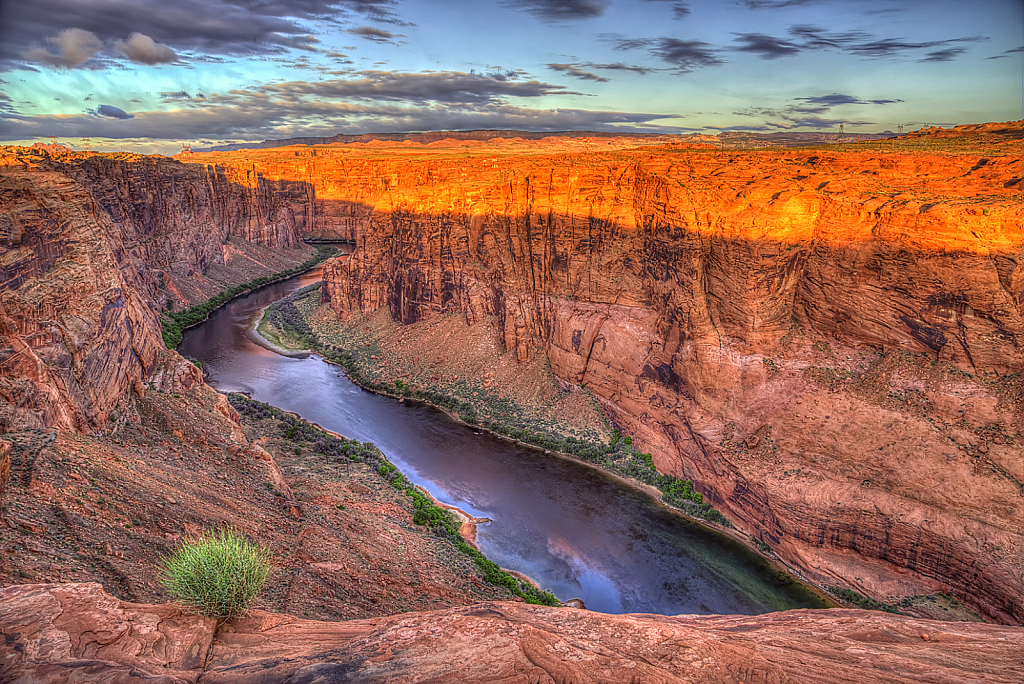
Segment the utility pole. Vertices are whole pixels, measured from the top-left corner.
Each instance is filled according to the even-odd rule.
[[[82,137],[82,140],[85,152],[88,153],[90,152],[90,145],[91,139],[88,137]]]
[[[48,137],[51,145],[56,145],[57,143],[57,138],[56,134],[51,134],[48,135]]]

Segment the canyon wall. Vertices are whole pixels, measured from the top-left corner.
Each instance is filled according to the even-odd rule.
[[[941,590],[970,598],[976,608],[998,619],[1022,622],[1021,452],[1022,288],[1020,156],[936,155],[816,151],[720,153],[669,149],[560,154],[512,149],[492,153],[467,148],[432,154],[332,149],[248,153],[244,161],[220,154],[217,164],[253,167],[276,183],[297,179],[312,185],[318,202],[346,220],[360,240],[354,257],[327,265],[322,298],[343,317],[388,306],[395,320],[410,323],[440,312],[460,312],[469,323],[492,320],[505,344],[523,360],[545,353],[559,378],[591,389],[624,431],[652,452],[659,470],[694,479],[700,490],[736,524],[821,583],[844,585],[882,599]]]
[[[100,428],[110,420],[118,402],[149,372],[163,343],[155,302],[180,289],[174,285],[225,261],[229,236],[274,247],[298,247],[301,241],[294,216],[268,185],[242,171],[230,173],[213,167],[187,166],[166,158],[131,155],[86,155],[55,146],[48,148],[0,148],[0,357],[0,432],[46,426],[82,431]]]

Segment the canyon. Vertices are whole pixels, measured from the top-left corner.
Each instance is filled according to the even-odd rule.
[[[829,639],[869,652],[927,682],[970,671],[978,681],[1012,681],[1020,629],[944,623],[858,611],[789,612],[763,617],[665,618],[537,609],[509,603],[411,526],[408,504],[355,473],[306,493],[311,471],[284,438],[267,441],[161,339],[160,311],[201,303],[221,290],[301,264],[315,251],[302,240],[356,240],[354,255],[325,264],[320,301],[342,322],[386,312],[399,328],[447,316],[493,336],[501,352],[524,366],[543,360],[566,392],[585,386],[615,426],[651,454],[659,471],[687,478],[739,529],[817,583],[849,588],[882,601],[945,591],[993,621],[1022,624],[1024,333],[1020,124],[993,138],[991,129],[968,131],[948,150],[931,139],[815,149],[738,151],[614,139],[382,142],[193,154],[179,158],[81,154],[55,146],[0,149],[0,497],[7,525],[1,532],[5,605],[19,606],[0,621],[6,634],[18,626],[18,667],[43,682],[88,669],[131,682],[133,666],[173,681],[250,681],[258,670],[287,674],[297,653],[312,667],[336,657],[337,672],[361,673],[396,652],[408,673],[454,657],[488,663],[486,653],[512,654],[555,677],[611,672],[669,654],[624,649],[571,672],[562,669],[585,645],[671,636],[695,644],[690,663],[719,666],[739,678],[754,651],[770,661],[748,671],[765,680],[863,681],[852,661],[826,657],[801,674],[792,665]],[[270,534],[294,572],[266,607],[327,619],[366,618],[333,626],[263,613],[217,637],[214,672],[166,653],[144,664],[134,640],[91,642],[65,620],[113,610],[125,624],[189,624],[212,640],[210,627],[156,603],[151,560],[176,540],[166,520],[186,501],[189,530],[229,522],[255,535]],[[414,550],[408,576],[390,577],[387,548],[373,541],[381,533]],[[685,678],[651,671],[651,681],[721,681],[720,670]],[[232,650],[259,641],[265,660],[242,662]],[[438,619],[473,638],[437,641]],[[33,630],[50,630],[66,648],[44,650]],[[252,499],[267,482],[292,496]],[[336,634],[341,641],[296,643],[310,634]],[[331,560],[348,543],[352,555]]]
[[[359,240],[352,258],[327,264],[321,298],[343,319],[387,308],[395,321],[408,326],[436,314],[459,313],[469,327],[485,319],[522,364],[540,353],[563,383],[588,387],[622,430],[651,452],[658,470],[690,479],[743,532],[752,535],[817,582],[846,586],[879,599],[948,590],[993,618],[1020,623],[1022,483],[1022,295],[1020,175],[1017,136],[977,142],[976,149],[906,153],[880,143],[873,149],[725,152],[680,146],[609,149],[605,141],[554,141],[544,148],[505,139],[485,148],[457,142],[406,146],[390,143],[209,154],[205,160],[234,169],[252,168],[296,199],[316,193],[316,218],[306,227]]]

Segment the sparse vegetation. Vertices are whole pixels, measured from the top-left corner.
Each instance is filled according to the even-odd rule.
[[[827,587],[830,593],[842,600],[861,608],[869,610],[878,610],[891,613],[899,614],[900,612],[896,606],[880,602],[862,595],[854,590],[833,585]]]
[[[314,284],[296,292],[268,308],[265,317],[278,330],[292,336],[307,348],[315,350],[328,361],[342,366],[353,381],[366,389],[381,394],[418,400],[457,415],[463,422],[533,447],[569,455],[608,469],[614,473],[654,487],[662,492],[664,502],[691,516],[728,527],[733,527],[722,514],[703,500],[703,495],[693,489],[693,482],[657,472],[651,454],[642,453],[634,446],[632,437],[614,429],[608,443],[602,443],[596,434],[588,433],[582,436],[569,434],[552,420],[532,415],[514,402],[483,386],[461,381],[448,382],[446,386],[429,388],[416,386],[405,381],[385,379],[374,374],[384,354],[375,341],[361,337],[332,341],[344,343],[344,347],[324,342],[309,325],[302,310],[310,308],[305,299],[321,286]]]
[[[162,559],[162,583],[174,599],[185,606],[207,617],[225,620],[244,615],[252,605],[271,572],[270,552],[267,548],[253,544],[230,530],[220,530],[182,541],[176,551],[169,557]]]
[[[333,436],[323,430],[273,407],[239,394],[231,394],[228,399],[240,415],[256,420],[273,417],[283,425],[282,434],[292,440],[311,444],[310,451],[321,454],[326,462],[332,464],[365,463],[393,488],[402,492],[412,500],[414,523],[428,528],[434,535],[447,541],[472,559],[480,571],[484,580],[494,585],[502,587],[530,603],[555,606],[560,602],[549,592],[541,590],[531,583],[522,581],[502,569],[465,541],[459,533],[459,523],[452,513],[434,504],[433,500],[406,479],[375,445]]]
[[[259,277],[221,292],[203,303],[180,311],[164,311],[161,317],[165,345],[170,349],[174,349],[180,343],[184,331],[206,320],[212,312],[235,297],[273,282],[305,271],[336,254],[338,249],[328,246],[318,246],[316,254],[302,264],[278,273]]]

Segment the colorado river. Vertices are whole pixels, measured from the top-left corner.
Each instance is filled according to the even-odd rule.
[[[458,423],[434,408],[375,395],[354,385],[340,369],[315,356],[291,359],[259,347],[246,336],[255,318],[264,306],[320,278],[319,269],[235,300],[214,313],[208,321],[186,333],[178,351],[201,361],[214,388],[244,393],[349,437],[375,443],[413,482],[426,488],[436,499],[493,522],[479,525],[477,544],[496,563],[529,576],[560,599],[581,598],[589,609],[605,612],[755,614],[792,608],[825,607],[824,602],[807,586],[780,575],[765,560],[734,540],[682,518],[645,494],[583,464],[518,447]]]

